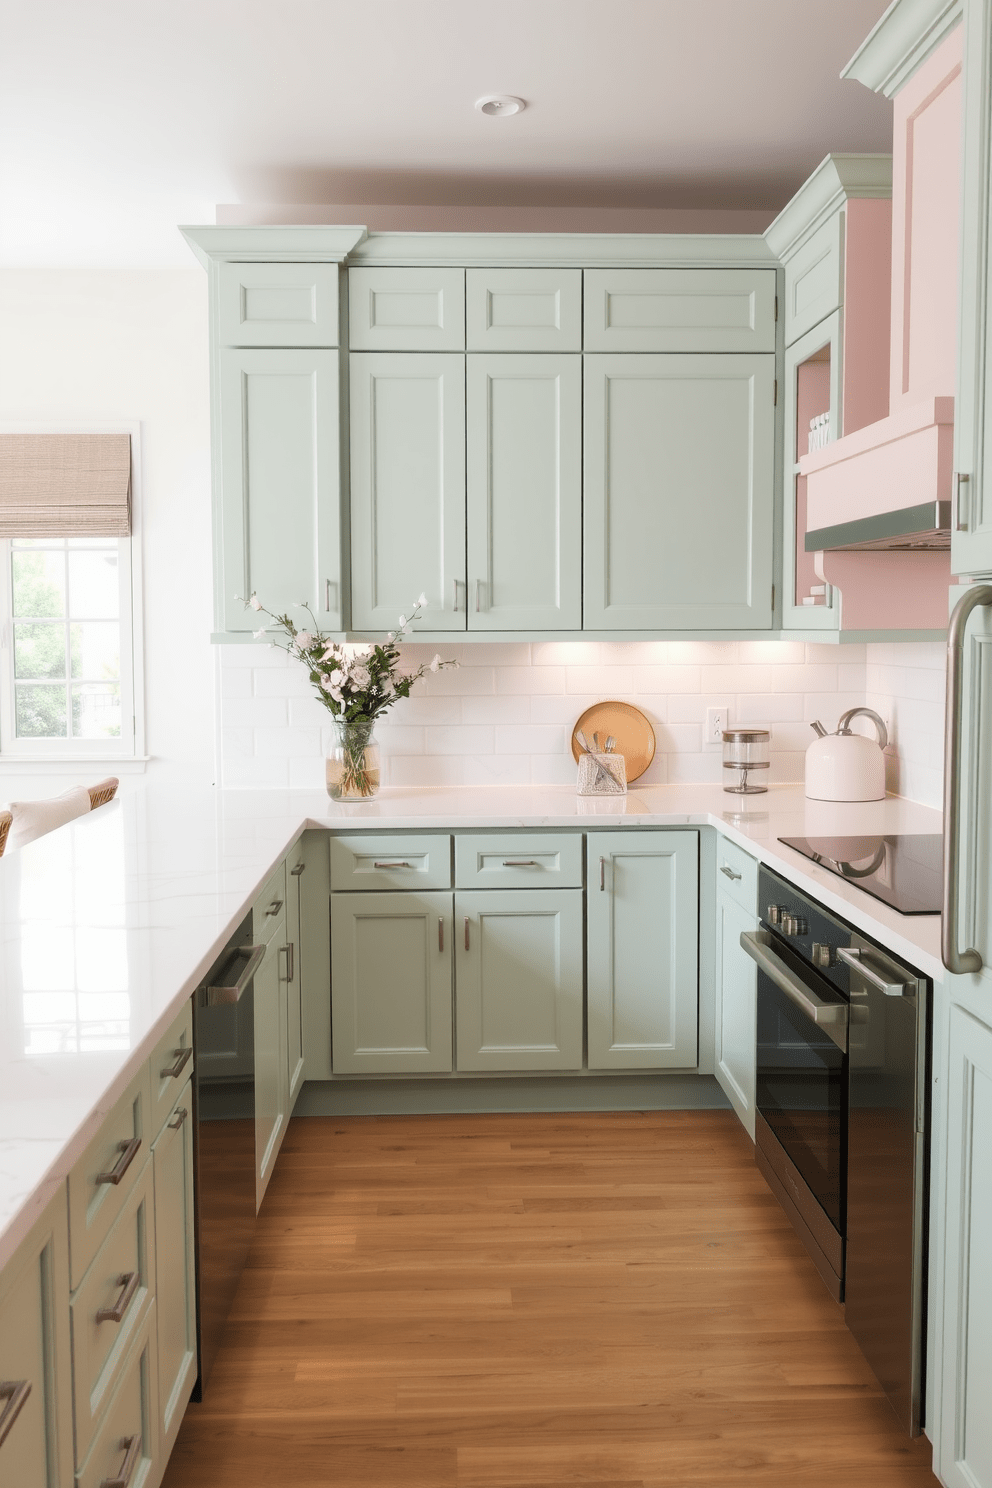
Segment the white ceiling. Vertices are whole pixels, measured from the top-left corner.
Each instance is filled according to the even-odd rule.
[[[882,0],[346,0],[3,0],[0,70],[0,261],[9,264],[190,264],[175,223],[214,221],[215,203],[348,203],[778,209],[828,150],[885,150],[891,146],[891,105],[837,74],[885,8]],[[528,110],[515,118],[489,119],[472,109],[475,98],[490,91],[520,94]]]

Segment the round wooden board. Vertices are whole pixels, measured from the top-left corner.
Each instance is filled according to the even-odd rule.
[[[594,732],[599,732],[601,747],[609,735],[615,735],[614,752],[625,756],[627,783],[637,779],[647,770],[655,755],[656,739],[651,723],[639,709],[628,703],[620,701],[603,701],[592,706],[584,712],[573,727],[571,742],[573,758],[578,762],[581,752],[575,735],[582,730],[591,746]]]

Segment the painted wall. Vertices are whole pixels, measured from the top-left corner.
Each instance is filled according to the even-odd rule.
[[[147,752],[155,758],[150,767],[208,781],[214,779],[214,659],[208,637],[212,626],[207,315],[207,276],[194,264],[187,270],[6,269],[0,272],[0,419],[41,423],[140,420],[142,431],[141,507]]]

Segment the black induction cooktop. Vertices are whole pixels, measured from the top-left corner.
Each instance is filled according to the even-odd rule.
[[[778,838],[781,842],[905,915],[940,914],[942,906],[942,838],[940,834],[870,835],[859,836]]]

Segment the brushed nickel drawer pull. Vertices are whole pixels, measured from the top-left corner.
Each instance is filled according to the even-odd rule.
[[[274,899],[267,909],[266,914],[267,917],[277,914],[281,909],[283,905],[283,901],[279,899]]]
[[[121,1323],[139,1285],[139,1275],[137,1270],[119,1275],[116,1284],[122,1289],[114,1305],[99,1308],[96,1313],[96,1323],[108,1322]]]
[[[541,864],[536,860],[503,860],[502,867],[511,868],[541,867]]]
[[[443,917],[438,917],[438,949],[441,954],[444,950],[444,921]]]
[[[0,1401],[6,1402],[0,1415],[0,1445],[1,1447],[13,1426],[31,1391],[32,1386],[29,1380],[0,1380]]]
[[[120,1439],[119,1449],[126,1452],[117,1476],[102,1479],[99,1488],[128,1488],[141,1454],[142,1436],[138,1433]]]
[[[286,954],[286,973],[285,980],[290,983],[293,981],[295,973],[295,944],[291,942],[279,948],[281,953]]]
[[[168,1128],[174,1130],[179,1130],[190,1113],[187,1108],[179,1108],[176,1113],[175,1119],[167,1123]]]
[[[117,1162],[112,1170],[97,1174],[95,1180],[95,1184],[111,1184],[115,1186],[121,1182],[138,1151],[141,1145],[141,1138],[136,1136],[129,1140],[122,1140],[118,1145],[117,1149],[121,1154]]]
[[[166,1066],[160,1070],[160,1078],[177,1078],[182,1071],[192,1055],[192,1046],[187,1046],[174,1049],[175,1062],[170,1066]]]
[[[376,869],[412,869],[413,865],[408,861],[374,861],[372,866]]]
[[[306,865],[305,863],[299,863],[290,870],[291,876],[298,877],[302,875],[305,869]]]
[[[599,861],[600,863],[600,881],[599,885],[600,891],[605,891],[605,857],[601,856]]]
[[[742,874],[735,871],[726,864],[720,865],[720,872],[732,880],[742,880]]]
[[[464,916],[464,947],[465,951],[469,951],[470,947],[470,943],[469,916]]]

